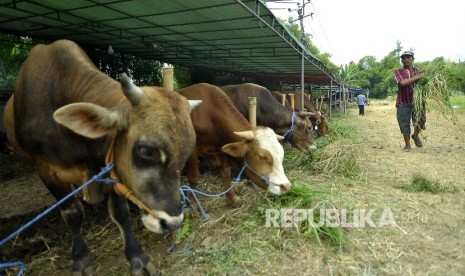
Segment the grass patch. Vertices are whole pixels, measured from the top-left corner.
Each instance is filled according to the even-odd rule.
[[[285,158],[286,170],[299,169],[306,169],[316,174],[339,175],[349,178],[356,178],[359,174],[361,170],[357,160],[358,151],[354,142],[356,139],[357,127],[350,118],[348,114],[335,113],[336,120],[331,121],[330,135],[323,137],[318,137],[317,142],[318,148],[305,154],[295,150],[286,152]]]
[[[457,96],[452,96],[450,99],[450,103],[455,113],[459,113],[464,114],[465,112],[465,95],[455,95]]]
[[[458,188],[454,186],[450,185],[447,186],[442,184],[435,180],[428,179],[428,178],[421,174],[418,173],[414,175],[412,179],[411,184],[407,189],[408,191],[415,192],[428,192],[433,194],[448,193],[454,193],[458,192]]]
[[[334,195],[327,191],[314,189],[306,185],[295,182],[293,182],[291,191],[284,195],[277,197],[273,197],[268,204],[262,204],[258,209],[259,215],[265,225],[267,217],[267,209],[273,209],[280,212],[287,209],[293,212],[298,209],[303,210],[314,209],[313,216],[301,221],[294,220],[294,225],[291,227],[298,236],[314,240],[320,244],[326,243],[331,246],[343,249],[347,246],[348,242],[347,237],[341,227],[329,227],[324,224],[320,226],[320,214],[319,210],[323,208],[331,208],[331,199]],[[277,220],[278,224],[283,222],[282,212]]]
[[[203,271],[208,275],[216,275],[220,271],[232,271],[238,266],[246,266],[252,264],[259,259],[259,253],[256,249],[256,245],[253,243],[243,243],[239,242],[233,246],[215,246],[207,248],[204,250],[199,250],[187,256],[187,261],[190,265],[209,264],[209,271]]]

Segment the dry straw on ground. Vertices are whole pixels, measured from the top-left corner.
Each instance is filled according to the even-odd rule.
[[[244,182],[236,189],[245,203],[240,209],[232,209],[225,205],[225,198],[202,198],[202,205],[212,220],[207,221],[197,212],[190,212],[188,233],[180,240],[174,235],[156,235],[145,230],[140,221],[138,209],[132,208],[133,224],[137,237],[163,275],[415,275],[443,275],[445,270],[450,275],[464,275],[465,221],[463,216],[465,188],[463,177],[465,153],[463,132],[465,117],[460,115],[455,126],[435,110],[428,112],[427,130],[422,133],[424,148],[415,148],[409,153],[402,152],[403,141],[396,122],[394,101],[372,101],[364,116],[357,116],[356,106],[349,108],[347,117],[337,118],[331,124],[342,123],[346,125],[333,127],[331,135],[339,137],[330,141],[320,137],[318,143],[323,146],[327,140],[328,146],[317,154],[304,156],[294,150],[286,150],[285,168],[288,176],[297,188],[289,197],[274,197]],[[265,227],[265,208],[284,208],[288,207],[350,209],[376,209],[375,219],[379,217],[379,211],[385,208],[392,209],[398,227],[375,228],[371,227],[339,229],[347,239],[347,244],[337,243],[326,237],[312,235],[303,228],[285,228]],[[65,275],[69,273],[70,237],[58,214],[54,214],[7,246],[32,252],[26,259],[28,275]],[[122,239],[116,226],[104,215],[87,208],[87,221],[83,231],[89,244],[97,275],[128,275],[129,269],[122,250]],[[447,187],[456,187],[455,191],[442,189],[437,193],[405,190],[418,172],[426,179]],[[205,175],[199,189],[213,193],[221,191],[218,179],[213,172]],[[357,134],[349,139],[342,135],[352,129]],[[355,175],[345,176],[344,171],[356,171]],[[18,251],[18,258],[26,256]],[[174,245],[170,254],[166,250]]]

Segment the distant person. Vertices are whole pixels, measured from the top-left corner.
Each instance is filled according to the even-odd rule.
[[[421,114],[418,123],[415,119],[413,104],[413,94],[416,83],[422,76],[422,75],[418,68],[414,67],[414,53],[411,51],[404,51],[400,57],[403,67],[398,69],[394,72],[394,78],[398,86],[396,103],[397,115],[397,119],[405,144],[404,151],[407,152],[411,151],[410,138],[411,137],[417,147],[422,147],[423,145],[419,137],[420,130],[425,128],[426,118],[426,114]],[[412,136],[410,136],[411,132],[411,127],[410,123],[411,121],[414,127],[414,132]]]
[[[360,93],[357,97],[357,99],[356,99],[359,110],[359,115],[364,116],[364,109],[366,101],[366,98],[364,94],[362,93]]]

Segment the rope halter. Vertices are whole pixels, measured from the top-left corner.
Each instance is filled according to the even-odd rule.
[[[294,125],[295,119],[297,115],[297,112],[294,111],[292,114],[291,123],[291,128],[287,131],[285,132],[283,136],[284,136],[284,140],[287,142],[289,142],[293,135],[295,130],[295,126]]]
[[[118,177],[113,168],[110,172],[109,177],[115,181],[114,187],[113,187],[116,194],[130,200],[140,208],[144,210],[149,214],[155,218],[159,218],[151,208],[149,207],[141,200],[135,195],[132,189],[125,184],[120,182]],[[113,164],[114,158],[114,150],[116,138],[116,134],[112,139],[110,146],[106,155],[105,162],[107,164]]]
[[[264,182],[266,186],[268,186],[270,185],[270,181],[268,177],[261,175],[251,168],[248,164],[245,158],[244,159],[244,164],[242,170],[241,168],[241,172],[238,177],[240,177],[242,173],[245,169],[246,168],[256,176],[262,181]],[[256,183],[253,184],[257,185]],[[237,182],[237,179],[236,180]]]

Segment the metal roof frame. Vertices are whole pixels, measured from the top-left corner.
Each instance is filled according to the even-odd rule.
[[[304,47],[278,20],[262,1],[258,0],[151,0],[79,0],[67,1],[45,0],[0,0],[0,31],[51,40],[70,39],[81,45],[107,49],[110,44],[115,51],[186,67],[197,67],[224,72],[278,78],[300,82],[301,62],[301,52],[305,52],[305,82],[320,83],[339,82],[330,70]]]

